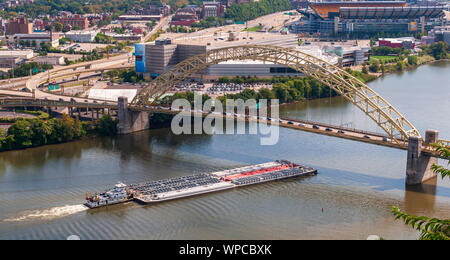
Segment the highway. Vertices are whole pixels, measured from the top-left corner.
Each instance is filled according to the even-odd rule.
[[[91,73],[102,70],[109,69],[113,69],[130,68],[134,67],[133,63],[128,63],[133,56],[134,50],[127,53],[99,60],[92,61],[74,64],[72,65],[59,67],[51,70],[34,75],[26,77],[0,81],[0,95],[4,96],[8,95],[20,97],[31,97],[32,93],[22,92],[11,92],[11,89],[26,88],[31,92],[35,91],[35,98],[40,99],[46,98],[52,100],[57,100],[62,99],[65,101],[69,101],[74,97],[68,97],[44,92],[38,89],[38,86],[51,80],[62,79],[87,73]],[[145,42],[155,33],[160,29],[168,26],[171,19],[171,16],[164,18],[153,28],[151,32],[146,35],[141,42]],[[75,98],[75,100],[82,102],[87,99],[81,99]]]

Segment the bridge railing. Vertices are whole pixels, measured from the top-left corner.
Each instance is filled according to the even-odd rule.
[[[60,100],[56,100],[34,99],[13,99],[8,98],[4,99],[0,99],[0,106],[7,107],[33,106],[44,107],[76,107],[99,108],[117,108],[117,105],[113,104],[106,103],[102,103],[76,102],[74,99],[70,101]]]
[[[346,131],[350,132],[354,132],[373,136],[384,137],[389,138],[389,136],[381,133],[379,133],[368,131],[358,129],[354,128],[340,126],[324,123],[317,122],[301,119],[284,117],[280,117],[280,119],[307,124],[312,125],[317,125],[325,127],[333,128],[334,129]]]

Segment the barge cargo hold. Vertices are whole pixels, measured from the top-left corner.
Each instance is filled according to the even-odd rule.
[[[127,198],[142,204],[149,204],[188,197],[208,193],[225,190],[277,180],[302,176],[309,176],[317,174],[317,170],[312,168],[292,163],[288,161],[281,160],[272,162],[216,172],[199,174],[149,182],[126,186]],[[108,205],[108,201],[100,203],[103,206]],[[90,208],[94,208],[91,202]]]

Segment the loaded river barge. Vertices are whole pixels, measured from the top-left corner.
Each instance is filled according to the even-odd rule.
[[[86,201],[85,205],[90,208],[96,208],[134,200],[135,201],[142,204],[149,204],[187,197],[251,185],[277,180],[302,176],[309,176],[317,174],[317,170],[312,168],[300,165],[284,160],[280,160],[272,162],[210,173],[205,173],[137,184],[127,185],[121,183],[112,189],[100,194],[95,194],[92,196],[86,195]]]

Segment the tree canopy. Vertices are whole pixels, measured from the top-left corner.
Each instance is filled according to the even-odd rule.
[[[233,4],[226,9],[225,17],[228,19],[232,19],[236,21],[246,21],[254,19],[258,17],[277,12],[281,11],[285,11],[293,9],[293,8],[289,0],[259,0],[261,1],[242,4]]]

